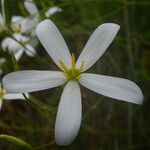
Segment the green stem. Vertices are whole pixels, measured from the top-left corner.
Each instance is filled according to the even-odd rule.
[[[27,103],[40,113],[41,115],[46,117],[46,118],[50,116],[50,115],[47,110],[46,107],[42,106],[41,106],[32,100],[30,99],[32,98],[28,99],[27,97],[23,92],[23,95]]]
[[[88,110],[82,118],[83,121],[92,111],[96,109],[99,104],[101,103],[104,98],[104,97],[101,98],[91,107],[92,108]]]
[[[134,70],[134,60],[133,62],[134,59],[132,47],[131,36],[130,28],[129,17],[129,13],[127,5],[124,5],[124,10],[123,8],[124,16],[125,25],[126,39],[126,46],[128,54],[129,64],[130,68],[129,66],[129,76],[131,76],[133,74]]]
[[[32,150],[32,148],[30,144],[19,138],[12,136],[4,134],[1,134],[0,137],[0,139],[5,140],[11,142],[11,143],[16,145],[19,146],[26,148],[30,150]]]
[[[126,43],[129,61],[129,77],[131,77],[133,75],[134,71],[134,63],[133,59],[134,60],[132,48],[131,35],[130,29],[129,14],[128,8],[126,4],[124,6],[124,17],[125,23],[126,39],[127,43]],[[128,124],[127,123],[128,133],[127,140],[129,149],[131,148],[132,144],[132,105],[130,104],[128,104],[127,114],[127,118]]]

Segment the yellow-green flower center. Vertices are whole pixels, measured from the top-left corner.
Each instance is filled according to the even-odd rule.
[[[12,28],[12,30],[16,33],[21,33],[22,32],[21,28],[22,27],[18,25],[17,27],[17,25],[13,25]]]
[[[65,77],[69,80],[76,81],[80,78],[80,75],[83,69],[84,64],[84,60],[82,63],[80,67],[78,68],[76,68],[75,56],[73,53],[71,59],[72,57],[71,61],[72,59],[72,64],[71,68],[67,68],[67,67],[61,59],[59,62],[60,64],[62,69],[64,72]]]

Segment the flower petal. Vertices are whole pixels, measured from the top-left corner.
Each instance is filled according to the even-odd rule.
[[[80,79],[79,81],[82,85],[91,90],[103,95],[116,99],[133,103],[137,104],[141,104],[143,100],[143,96],[142,92],[138,86],[136,84],[129,80],[115,77],[100,75],[85,73],[86,74],[82,74]]]
[[[10,52],[17,52],[21,47],[22,46],[13,39],[8,37],[7,37],[2,41],[1,46],[4,51],[8,50]]]
[[[23,19],[24,21],[24,17],[20,16],[12,16],[11,21],[12,24],[15,24],[13,23],[17,24],[21,22]]]
[[[24,50],[23,48],[21,49],[20,49],[16,52],[14,54],[15,57],[18,62],[23,54]]]
[[[21,100],[25,100],[24,96],[22,95],[24,94],[17,94],[11,93],[7,93],[2,97],[6,100],[19,100],[17,99]],[[26,93],[25,95],[28,97],[29,97],[29,94]]]
[[[25,34],[29,33],[33,31],[33,29],[35,29],[37,25],[37,20],[33,19],[30,19],[19,16],[13,16],[12,19],[11,27],[14,32],[16,32],[16,29],[19,29],[20,27],[21,33],[25,33]]]
[[[77,82],[68,82],[65,87],[61,97],[60,103],[58,109],[55,126],[55,135],[56,141],[58,145],[67,145],[71,143],[75,138],[78,133],[80,126],[81,122],[82,110],[81,95],[79,85]]]
[[[50,16],[58,12],[62,12],[62,9],[56,6],[54,7],[52,7],[48,9],[45,13],[45,16],[49,18]]]
[[[20,28],[21,28],[21,24],[24,20],[24,17],[20,16],[12,16],[11,21],[11,29],[15,32],[17,27],[17,29]]]
[[[36,47],[37,46],[39,41],[38,41],[37,37],[32,37],[30,41],[29,40],[29,44],[33,46],[34,47]]]
[[[13,36],[17,41],[26,43],[31,39],[27,36],[25,36],[19,33],[14,33]]]
[[[22,27],[22,32],[26,34],[29,33],[27,34],[31,34],[35,29],[38,24],[37,19],[30,19],[26,18],[24,21],[23,23],[22,21],[21,29]]]
[[[90,68],[102,55],[111,43],[116,35],[119,29],[119,25],[112,23],[107,23],[100,25],[93,33],[90,37],[88,41],[80,55],[77,61],[76,67],[77,66],[79,68],[83,62],[84,60],[84,66],[83,71],[84,71]]]
[[[35,48],[31,45],[30,44],[26,44],[25,46],[27,49],[25,51],[26,54],[31,57],[35,56],[36,52]]]
[[[39,13],[38,9],[34,2],[31,0],[25,0],[24,3],[25,8],[26,8],[30,15],[35,15]]]
[[[71,66],[71,56],[67,46],[63,38],[58,29],[53,22],[47,19],[47,20],[42,21],[37,27],[36,30],[37,35],[39,39],[51,57],[56,64],[61,68],[59,61],[62,60],[68,68],[69,67]]]
[[[5,90],[9,93],[26,93],[43,90],[51,88],[64,84],[66,81],[66,79],[62,72],[52,71],[38,71],[32,70],[30,71],[18,71],[11,73],[7,75],[3,78],[3,85]]]

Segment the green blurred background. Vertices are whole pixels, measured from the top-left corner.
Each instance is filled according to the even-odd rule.
[[[60,149],[73,150],[146,150],[150,149],[150,103],[149,99],[150,87],[150,45],[149,41],[150,37],[149,23],[150,17],[150,1],[146,0],[35,0],[35,2],[41,11],[53,6],[58,6],[62,8],[64,12],[53,15],[50,19],[55,23],[62,33],[71,51],[78,57],[91,33],[92,33],[97,26],[103,23],[112,22],[119,24],[121,27],[114,41],[104,54],[99,60],[88,72],[100,74],[116,76],[130,79],[139,85],[143,92],[144,96],[144,100],[143,105],[140,106],[108,98],[95,93],[82,87],[83,117],[81,128],[76,140],[69,146],[63,148],[56,145],[54,141],[54,128],[55,118],[59,101],[63,87],[61,87],[33,93],[30,95],[35,98],[35,102],[47,108],[43,114],[35,109],[33,105],[28,104],[23,101],[5,101],[0,116],[0,133],[12,135],[20,138],[31,144],[35,149],[44,150],[56,150]],[[18,65],[21,70],[23,69],[27,70],[31,69],[38,70],[58,70],[40,43],[37,47],[38,57],[32,58],[25,56],[22,58]],[[5,6],[8,23],[12,15],[18,15],[29,16],[23,5],[23,0],[6,0]],[[4,75],[16,69],[9,54],[1,51],[0,48],[0,57],[5,57],[8,61],[3,65]],[[18,150],[23,149],[13,144],[3,140],[0,140],[0,150]],[[4,38],[7,35],[1,34],[0,39]]]

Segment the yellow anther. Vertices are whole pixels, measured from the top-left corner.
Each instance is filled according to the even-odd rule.
[[[80,73],[83,69],[85,61],[83,61],[79,69],[80,71]]]
[[[20,28],[16,28],[15,32],[17,33],[21,33],[21,29]]]
[[[72,54],[72,58],[71,56],[72,64],[72,68],[75,68],[76,63],[75,58],[75,56],[73,52]]]
[[[21,28],[16,26],[16,28],[14,25],[14,32],[19,33],[21,33]]]
[[[68,69],[62,60],[59,60],[59,62],[63,70],[66,72],[68,71]]]

